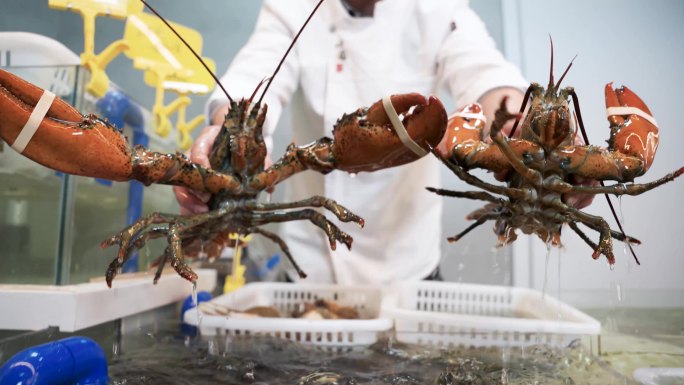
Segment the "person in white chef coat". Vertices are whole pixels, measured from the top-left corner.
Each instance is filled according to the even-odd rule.
[[[294,47],[264,98],[269,110],[263,131],[269,151],[273,150],[271,136],[284,107],[292,103],[292,139],[298,146],[332,134],[333,125],[343,114],[371,104],[386,95],[413,92],[429,95],[446,88],[455,101],[451,109],[476,101],[481,103],[490,123],[503,96],[508,95],[509,110],[518,111],[528,84],[517,69],[504,59],[479,18],[464,0],[327,0],[314,16]],[[352,284],[384,284],[404,280],[417,280],[437,277],[440,259],[442,198],[425,190],[426,186],[440,186],[440,164],[431,154],[411,164],[375,172],[353,175],[336,170],[324,176],[309,170],[288,180],[285,202],[321,195],[333,199],[364,218],[367,225],[361,230],[354,224],[341,223],[340,228],[354,237],[351,252],[342,246],[331,252],[323,232],[307,221],[288,222],[282,225],[280,235],[289,246],[294,257],[308,275],[305,282]],[[249,97],[262,79],[271,74],[293,38],[318,0],[265,0],[251,38],[238,54],[221,80],[233,97]],[[208,165],[207,154],[227,112],[228,100],[217,90],[208,101],[208,115],[213,125],[206,128],[191,150],[191,160]],[[206,211],[205,198],[176,187],[177,197],[185,213]],[[289,279],[298,280],[297,274],[291,270]]]

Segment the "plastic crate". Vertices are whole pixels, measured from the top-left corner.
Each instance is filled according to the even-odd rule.
[[[582,312],[549,296],[535,290],[510,287],[423,281],[403,283],[395,286],[384,298],[381,315],[394,319],[395,337],[400,342],[449,347],[454,346],[476,347],[491,346],[526,346],[540,344],[566,346],[575,340],[584,336],[597,336],[600,332],[600,323]]]
[[[211,304],[242,311],[255,306],[273,306],[283,314],[288,314],[318,299],[332,300],[341,305],[352,307],[358,311],[363,319],[351,320],[344,319],[336,320],[316,320],[285,318],[246,318],[200,314],[193,308],[184,313],[184,322],[195,326],[199,325],[201,334],[208,337],[225,335],[230,336],[238,336],[257,335],[278,337],[304,344],[333,347],[350,347],[371,345],[392,329],[392,320],[379,317],[382,295],[381,289],[376,287],[278,283],[262,282],[264,283],[251,283],[236,291],[213,299]]]
[[[684,368],[639,368],[634,371],[633,376],[635,380],[644,385],[653,385],[684,384]]]

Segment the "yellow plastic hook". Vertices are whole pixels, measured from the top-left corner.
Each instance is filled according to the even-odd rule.
[[[94,50],[95,32],[95,21],[97,16],[102,15],[123,19],[130,15],[142,12],[143,4],[137,0],[48,0],[49,7],[60,10],[67,10],[80,13],[84,22],[84,50],[81,56],[81,63],[91,71],[91,79],[85,88],[98,98],[104,96],[109,88],[109,79],[105,71],[109,63],[120,53],[130,48],[129,42],[122,40],[118,40],[112,43],[99,54],[95,54]]]
[[[168,136],[173,127],[170,116],[177,112],[178,114],[175,125],[178,132],[177,143],[180,148],[187,149],[192,145],[191,133],[204,119],[203,115],[186,122],[186,109],[192,102],[188,94],[204,94],[210,92],[214,85],[213,79],[185,46],[178,44],[177,38],[162,21],[153,15],[143,13],[128,17],[123,38],[133,46],[124,53],[133,60],[134,67],[144,71],[144,82],[155,89],[156,94],[153,110],[156,133],[163,137]],[[197,31],[173,22],[169,22],[198,54],[202,53],[202,37]],[[175,91],[179,96],[169,104],[165,104],[165,91]],[[213,72],[216,66],[212,59],[202,58]]]

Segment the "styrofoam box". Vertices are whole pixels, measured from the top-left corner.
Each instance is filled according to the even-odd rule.
[[[394,319],[395,337],[400,342],[439,346],[527,346],[537,344],[544,344],[556,346],[566,346],[575,340],[584,336],[597,336],[600,332],[600,322],[574,308],[538,291],[524,288],[424,281],[395,284],[383,300],[381,316]]]
[[[277,308],[283,315],[287,315],[309,303],[319,299],[333,300],[340,305],[352,307],[358,311],[363,319],[351,320],[316,320],[285,318],[243,318],[226,316],[198,315],[196,309],[189,309],[184,315],[184,322],[195,326],[199,323],[202,336],[229,335],[262,335],[278,337],[305,344],[334,347],[344,347],[365,346],[375,343],[380,336],[387,334],[392,329],[392,320],[379,317],[382,295],[381,289],[377,287],[328,285],[321,284],[283,283],[260,282],[248,284],[234,292],[214,298],[211,302],[217,305],[236,310],[244,310],[256,306],[269,306]]]

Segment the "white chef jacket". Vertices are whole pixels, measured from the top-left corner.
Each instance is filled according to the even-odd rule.
[[[479,18],[468,6],[468,0],[384,0],[376,3],[373,17],[356,18],[349,15],[340,0],[327,0],[314,16],[294,47],[264,98],[268,111],[264,132],[269,149],[272,141],[270,137],[284,106],[293,100],[293,141],[299,146],[326,136],[332,137],[333,125],[342,115],[370,105],[386,95],[413,92],[430,95],[445,85],[453,96],[457,106],[476,101],[487,91],[501,86],[526,87],[527,83],[516,68],[504,60]],[[351,251],[339,243],[336,251],[330,250],[325,233],[307,220],[283,223],[281,235],[297,261],[308,275],[306,282],[353,284],[383,284],[403,280],[418,280],[427,276],[438,266],[440,257],[442,198],[425,190],[426,186],[439,187],[439,163],[431,154],[420,160],[400,167],[355,175],[336,170],[324,176],[312,171],[307,171],[290,178],[285,201],[304,199],[316,194],[333,199],[367,220],[365,228],[343,223],[330,214],[325,215],[355,239]],[[318,0],[265,0],[253,34],[221,80],[232,97],[249,97],[262,79],[271,74],[293,38]],[[225,103],[225,96],[218,90],[210,97],[209,106]]]

